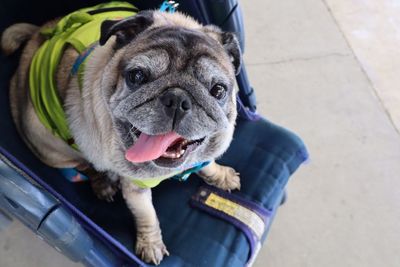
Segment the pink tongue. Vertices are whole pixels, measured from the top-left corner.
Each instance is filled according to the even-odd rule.
[[[125,158],[129,161],[135,163],[139,163],[153,160],[159,158],[167,149],[170,145],[181,136],[174,132],[172,132],[162,135],[157,135],[153,136],[141,133],[138,139],[133,146],[129,147],[125,154]]]

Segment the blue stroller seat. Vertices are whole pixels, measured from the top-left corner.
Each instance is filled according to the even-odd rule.
[[[171,255],[161,262],[160,266],[243,266],[250,265],[265,238],[277,209],[283,198],[285,186],[289,178],[307,157],[307,151],[301,140],[291,132],[254,115],[255,104],[253,95],[244,68],[238,78],[240,90],[239,115],[233,141],[229,149],[218,162],[235,168],[241,175],[241,190],[229,194],[204,184],[202,180],[193,175],[185,182],[169,179],[153,189],[153,200],[163,233],[164,241]],[[2,133],[0,140],[0,208],[21,221],[72,260],[91,266],[147,266],[134,254],[135,238],[135,229],[132,217],[121,196],[117,196],[112,204],[97,199],[87,183],[72,183],[63,178],[58,170],[48,167],[35,158],[18,136],[10,116],[8,97],[9,80],[18,62],[18,54],[7,58],[2,55],[0,59],[0,126]],[[228,29],[242,31],[240,10],[236,1],[185,1],[180,8],[205,23],[213,22]],[[19,10],[16,2],[0,4],[3,15],[0,25],[0,31],[16,20],[40,23],[59,14],[64,14],[79,7],[93,5],[94,1],[80,3],[76,1],[53,4],[38,0],[35,4],[55,11],[51,15],[24,13]],[[204,204],[203,196],[220,198],[223,202],[245,207],[262,219],[263,227],[258,238],[254,238],[251,228],[227,215],[227,210],[217,211]],[[143,4],[135,3],[140,9],[157,7],[152,0]],[[31,5],[31,1],[24,1],[27,5]]]

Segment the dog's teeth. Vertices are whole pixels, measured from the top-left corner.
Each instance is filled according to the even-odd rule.
[[[181,149],[180,151],[176,152],[171,152],[167,151],[162,154],[162,157],[168,158],[175,159],[181,158],[185,152],[185,149]]]
[[[165,157],[170,158],[174,158],[174,155],[176,154],[169,152],[164,152],[162,156]]]

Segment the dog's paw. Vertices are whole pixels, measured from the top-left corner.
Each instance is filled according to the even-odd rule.
[[[213,176],[203,177],[206,182],[207,183],[214,186],[227,191],[236,190],[234,189],[240,190],[241,185],[240,182],[240,174],[236,172],[233,168],[225,166],[218,165],[218,169],[217,171]]]
[[[107,202],[111,202],[114,200],[114,196],[117,192],[119,188],[118,189],[118,184],[119,183],[110,181],[107,177],[100,177],[102,178],[92,179],[91,177],[91,185],[94,192],[97,197],[102,200],[106,200]]]
[[[159,265],[164,256],[165,255],[169,256],[169,252],[167,251],[166,247],[161,239],[152,241],[151,238],[145,237],[146,236],[138,237],[136,245],[136,254],[140,256],[143,261],[157,265]]]

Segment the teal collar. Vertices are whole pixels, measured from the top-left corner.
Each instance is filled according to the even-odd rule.
[[[174,175],[161,177],[157,177],[144,179],[139,180],[134,178],[131,179],[133,183],[142,188],[151,188],[156,186],[164,180],[171,178],[181,181],[186,181],[192,173],[195,173],[210,163],[209,161],[205,162],[199,163],[193,165],[187,169],[181,172],[177,171],[179,173]],[[89,178],[74,168],[60,168],[59,170],[65,178],[71,182],[78,182],[87,181]]]

